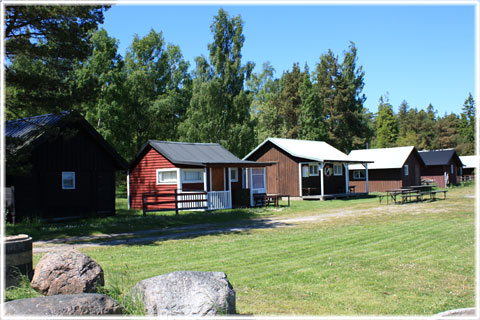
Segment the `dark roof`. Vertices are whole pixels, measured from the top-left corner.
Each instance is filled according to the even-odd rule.
[[[418,152],[420,153],[419,154],[424,162],[425,162],[426,166],[443,165],[448,165],[453,157],[459,158],[458,159],[458,160],[461,164],[461,161],[458,156],[455,150],[456,149],[447,149],[443,150],[423,151]]]
[[[38,143],[47,132],[49,128],[58,127],[62,127],[71,122],[75,121],[98,143],[104,148],[106,152],[110,154],[120,169],[125,170],[127,167],[127,163],[105,139],[76,111],[64,111],[58,114],[48,114],[31,117],[8,121],[5,124],[5,137],[12,138],[7,141],[7,144],[11,144],[11,147],[18,150],[31,143]]]
[[[147,142],[140,150],[132,163],[133,164],[142,153],[147,146],[151,146],[171,162],[175,164],[205,166],[214,164],[237,165],[245,165],[258,166],[263,164],[254,161],[249,161],[241,160],[223,147],[217,143],[194,143],[148,140]]]
[[[8,121],[5,124],[5,136],[7,137],[18,138],[23,140],[27,140],[39,134],[41,134],[41,130],[46,127],[50,127],[54,126],[63,118],[69,113],[65,111],[59,114],[48,114],[14,120]]]

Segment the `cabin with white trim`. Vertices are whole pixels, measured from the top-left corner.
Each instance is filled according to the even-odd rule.
[[[187,198],[189,193],[202,191],[207,193],[208,210],[221,209],[227,209],[237,206],[245,206],[254,205],[253,193],[266,193],[265,168],[268,164],[241,160],[217,143],[190,143],[149,140],[140,150],[130,165],[127,174],[127,191],[129,208],[140,210],[143,208],[143,194],[170,194],[174,192],[181,198]],[[175,209],[175,204],[170,203],[153,206],[157,210]]]
[[[288,195],[305,199],[327,199],[333,197],[352,196],[356,192],[350,187],[348,171],[349,165],[360,163],[366,165],[372,161],[367,160],[357,161],[325,142],[292,139],[274,138],[268,138],[243,158],[244,160],[264,162],[273,162],[271,166],[266,167],[266,186],[269,193],[274,194]]]

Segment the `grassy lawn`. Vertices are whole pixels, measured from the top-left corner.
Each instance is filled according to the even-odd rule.
[[[233,223],[239,219],[250,219],[260,217],[296,217],[341,212],[348,214],[322,221],[314,221],[285,228],[254,230],[163,241],[143,245],[96,247],[82,250],[98,262],[104,268],[107,292],[117,292],[121,297],[139,280],[177,270],[222,271],[226,273],[237,294],[237,312],[243,315],[430,315],[450,309],[475,306],[475,228],[474,199],[464,195],[473,195],[476,191],[471,187],[449,189],[447,200],[404,205],[380,205],[376,199],[317,201],[294,201],[290,208],[232,210],[219,213],[183,213],[176,217],[172,215],[151,215],[145,220],[166,225],[213,222]],[[111,221],[138,221],[145,228],[152,229],[154,225],[142,224],[144,218],[122,213]],[[90,232],[103,232],[104,225]],[[35,264],[42,255],[35,254]],[[67,234],[71,231],[60,231]]]

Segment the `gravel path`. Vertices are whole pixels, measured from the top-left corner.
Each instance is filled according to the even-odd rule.
[[[413,204],[406,206],[388,206],[388,212],[386,206],[382,206],[374,208],[358,210],[349,210],[335,211],[318,215],[294,218],[269,218],[246,220],[243,222],[237,222],[235,226],[224,226],[216,224],[204,224],[162,229],[145,230],[125,233],[110,234],[91,236],[72,237],[42,241],[35,241],[33,244],[33,253],[39,253],[60,250],[68,248],[79,248],[136,244],[187,238],[212,234],[238,232],[242,232],[254,229],[263,229],[270,228],[291,227],[299,224],[310,223],[317,223],[342,217],[367,215],[383,213],[384,214],[391,214],[397,212],[404,212],[407,210],[412,214],[418,214],[424,212],[419,204]],[[68,242],[92,241],[87,243],[70,243]],[[157,235],[162,232],[165,232],[169,234]],[[158,233],[150,236],[147,235]]]

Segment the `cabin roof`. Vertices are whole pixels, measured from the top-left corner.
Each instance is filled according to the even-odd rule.
[[[60,127],[66,126],[71,122],[76,122],[111,156],[120,169],[125,170],[127,167],[127,163],[105,139],[76,111],[64,111],[57,114],[47,114],[7,121],[5,124],[5,138],[12,138],[6,142],[12,150],[18,150],[29,144],[42,141],[43,137],[50,133],[49,128]]]
[[[247,159],[269,141],[292,156],[299,158],[307,159],[313,161],[318,161],[322,162],[329,161],[339,161],[348,163],[367,162],[371,161],[359,161],[348,156],[344,153],[325,142],[321,141],[300,140],[296,139],[272,138],[267,138],[253,150],[242,159]]]
[[[208,165],[231,165],[250,166],[269,165],[266,163],[259,163],[252,161],[248,161],[242,160],[237,157],[218,143],[195,143],[148,140],[147,142],[140,150],[132,164],[139,158],[147,146],[150,146],[165,157],[168,160],[174,164],[187,165],[207,166]]]
[[[408,158],[412,152],[416,151],[416,148],[413,146],[407,146],[403,147],[384,148],[372,149],[352,150],[348,156],[357,159],[361,159],[374,161],[374,163],[368,165],[369,170],[372,169],[397,169],[402,168]],[[348,166],[350,170],[356,170],[365,169],[362,165],[358,164]]]
[[[479,165],[480,161],[480,157],[475,155],[472,155],[468,156],[460,156],[460,159],[464,166],[464,168],[477,168]]]
[[[444,165],[448,165],[453,157],[459,158],[458,159],[458,160],[461,164],[461,161],[457,154],[455,149],[444,149],[442,150],[420,151],[419,153],[421,157],[427,166]]]

